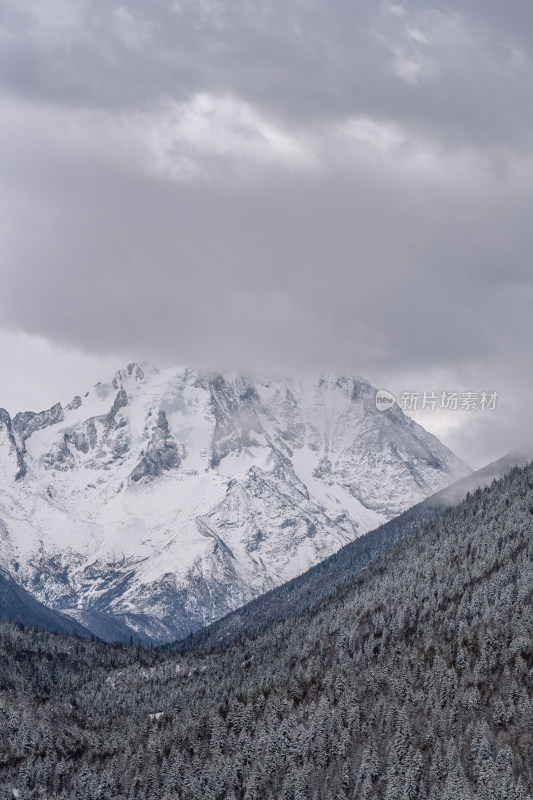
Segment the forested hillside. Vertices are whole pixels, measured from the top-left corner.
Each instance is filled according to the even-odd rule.
[[[369,800],[525,800],[533,792],[533,545],[533,467],[514,470],[486,490],[478,491],[410,537],[313,611],[275,623],[256,636],[209,656],[183,655],[134,646],[113,646],[2,625],[0,640],[0,797],[5,800],[16,790],[19,798],[50,797],[104,800],[120,798],[199,800]]]

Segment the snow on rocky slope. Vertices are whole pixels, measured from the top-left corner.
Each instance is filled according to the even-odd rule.
[[[306,380],[266,380],[239,374],[211,374],[190,369],[161,369],[132,363],[109,383],[99,384],[84,395],[40,413],[24,412],[12,418],[0,409],[0,563],[41,601],[103,631],[112,614],[114,636],[119,622],[141,637],[163,642],[183,636],[300,573],[357,537],[470,471],[449,450],[396,407],[381,413],[375,409],[375,391],[365,380],[328,375]]]

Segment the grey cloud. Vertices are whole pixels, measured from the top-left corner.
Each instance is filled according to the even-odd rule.
[[[410,371],[423,385],[424,373],[439,367],[468,390],[470,381],[493,384],[508,400],[493,431],[489,420],[470,426],[463,458],[490,456],[526,422],[530,394],[531,250],[533,68],[524,36],[532,12],[527,4],[494,2],[403,4],[360,2],[177,3],[41,0],[21,6],[9,0],[0,8],[0,77],[4,113],[0,136],[1,270],[0,323],[96,354],[118,351],[160,361],[273,369],[343,368],[395,382]]]
[[[45,97],[59,103],[105,108],[149,107],[166,97],[183,100],[195,92],[234,93],[280,116],[309,122],[355,114],[368,114],[385,120],[398,119],[445,141],[478,145],[507,142],[523,146],[526,128],[532,120],[531,58],[524,26],[531,12],[516,1],[506,4],[505,15],[497,5],[437,3],[428,8],[419,3],[405,3],[403,18],[390,13],[390,3],[334,1],[330,3],[271,0],[267,3],[233,2],[203,3],[135,0],[126,6],[107,0],[67,3],[62,0],[29,3],[24,8],[10,0],[0,14],[4,35],[0,58],[0,71],[7,89],[34,99]],[[435,75],[420,80],[416,89],[392,75],[394,52],[436,67]],[[427,43],[415,42],[408,33],[416,28],[427,36]],[[49,13],[55,7],[63,12]]]
[[[211,182],[174,182],[111,170],[107,163],[72,165],[73,179],[65,198],[65,179],[59,165],[47,164],[46,191],[36,194],[31,181],[12,216],[12,231],[6,235],[11,257],[5,270],[3,316],[26,329],[59,338],[66,329],[76,344],[104,350],[110,341],[116,346],[163,349],[167,358],[177,344],[191,361],[222,349],[223,360],[299,358],[299,337],[310,342],[318,358],[350,359],[351,342],[340,343],[355,318],[374,336],[386,335],[383,358],[461,360],[464,353],[487,357],[498,348],[498,339],[488,321],[499,319],[502,325],[518,323],[513,285],[532,279],[524,274],[523,255],[509,263],[509,253],[521,246],[527,253],[529,234],[522,232],[522,240],[515,240],[516,215],[523,213],[519,196],[502,212],[499,202],[483,196],[484,186],[467,190],[462,182],[445,185],[438,178],[428,187],[423,180],[374,174],[373,170],[299,176],[280,173],[257,176],[252,185]],[[523,334],[530,329],[529,315],[524,308]],[[299,316],[305,327],[300,331],[293,320]],[[28,236],[17,235],[26,225]]]

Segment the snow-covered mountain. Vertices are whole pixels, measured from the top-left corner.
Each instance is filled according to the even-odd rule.
[[[161,369],[132,363],[109,383],[99,384],[64,407],[59,404],[41,413],[0,414],[0,562],[39,600],[105,635],[106,620],[138,635],[161,642],[183,636],[300,573],[354,539],[466,473],[470,470],[433,436],[407,417],[397,406],[384,412],[376,411],[374,388],[365,380],[329,375],[307,380],[266,380],[239,374],[211,374],[190,369]]]

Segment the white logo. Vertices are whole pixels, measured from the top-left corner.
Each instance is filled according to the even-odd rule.
[[[376,392],[376,408],[380,411],[385,411],[394,406],[396,399],[394,395],[386,390],[381,389]]]

